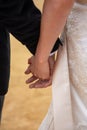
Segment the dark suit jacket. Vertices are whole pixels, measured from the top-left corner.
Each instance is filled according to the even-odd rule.
[[[16,38],[23,44],[27,47],[32,54],[35,54],[36,49],[38,41],[40,30],[40,24],[41,16],[41,12],[37,9],[32,0],[0,0],[0,95],[4,95],[7,92],[8,88],[10,68],[10,50],[9,37],[9,33],[10,33]],[[59,45],[61,43],[59,39],[57,39],[57,40],[52,51],[52,52],[58,49]]]

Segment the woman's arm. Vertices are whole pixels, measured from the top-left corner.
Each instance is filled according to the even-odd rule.
[[[75,0],[46,0],[44,1],[43,12],[42,16],[41,25],[40,36],[38,45],[36,53],[36,55],[38,58],[39,62],[43,62],[47,60],[49,56],[50,52],[51,51],[54,44],[57,38],[63,29],[64,26],[68,15],[73,5],[74,1]]]
[[[54,44],[57,38],[62,31],[64,27],[67,17],[69,14],[72,7],[74,3],[74,0],[45,0],[44,3],[42,17],[41,21],[41,25],[40,36],[37,48],[35,56],[33,59],[29,68],[29,73],[32,72],[35,76],[40,78],[43,79],[49,79],[51,74],[50,71],[51,73],[48,61],[49,56]]]

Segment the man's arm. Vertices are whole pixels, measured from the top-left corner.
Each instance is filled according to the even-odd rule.
[[[11,10],[13,11],[13,16],[11,11],[11,15],[10,13],[7,14],[9,15],[4,18],[6,19],[3,19],[3,22],[5,26],[12,35],[19,40],[22,44],[26,45],[26,46],[31,53],[34,54],[35,54],[36,50],[39,37],[40,31],[41,17],[41,13],[34,4],[32,0],[28,1],[30,0],[25,0],[23,4],[23,2],[19,4],[20,3],[18,3],[19,7],[20,10],[16,11]],[[52,50],[52,52],[56,51],[61,43],[62,42],[58,39],[55,44]],[[13,2],[12,6],[14,7],[14,10],[16,10],[16,8],[18,8],[16,2]],[[13,9],[12,8],[11,5],[9,8]],[[8,5],[9,7],[9,4]],[[15,12],[15,15],[14,13]]]
[[[64,0],[46,0],[44,1],[43,12],[41,22],[40,36],[38,44],[38,46],[36,54],[39,57],[37,58],[42,60],[40,61],[44,60],[42,61],[47,61],[45,60],[49,57],[50,51],[51,51],[58,36],[59,36],[63,29],[66,22],[66,20],[69,14],[74,2],[74,0],[66,0],[68,1]],[[45,49],[44,47],[45,45]]]

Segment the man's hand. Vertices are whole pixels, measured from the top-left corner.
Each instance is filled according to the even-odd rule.
[[[49,79],[47,80],[42,80],[40,79],[36,76],[32,75],[26,82],[27,84],[31,84],[28,86],[31,88],[45,88],[51,85],[52,83],[52,79],[53,71],[55,60],[55,55],[53,55],[49,57],[49,63],[51,75]],[[31,72],[31,67],[30,67],[32,63],[33,65],[33,60],[34,56],[33,55],[30,59],[29,57],[28,63],[29,65],[25,72],[25,74],[30,74]]]

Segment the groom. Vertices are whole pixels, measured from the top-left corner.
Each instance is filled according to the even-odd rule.
[[[35,54],[35,51],[36,49],[39,36],[40,29],[40,25],[41,13],[35,6],[32,0],[17,0],[11,1],[13,0],[6,0],[8,1],[1,0],[0,3],[0,116],[1,118],[1,114],[3,105],[4,97],[8,90],[9,79],[10,73],[10,46],[9,33],[10,33],[21,42],[21,43],[25,45],[32,54]],[[53,52],[58,49],[59,44],[61,43],[59,39],[58,39],[52,51]]]

